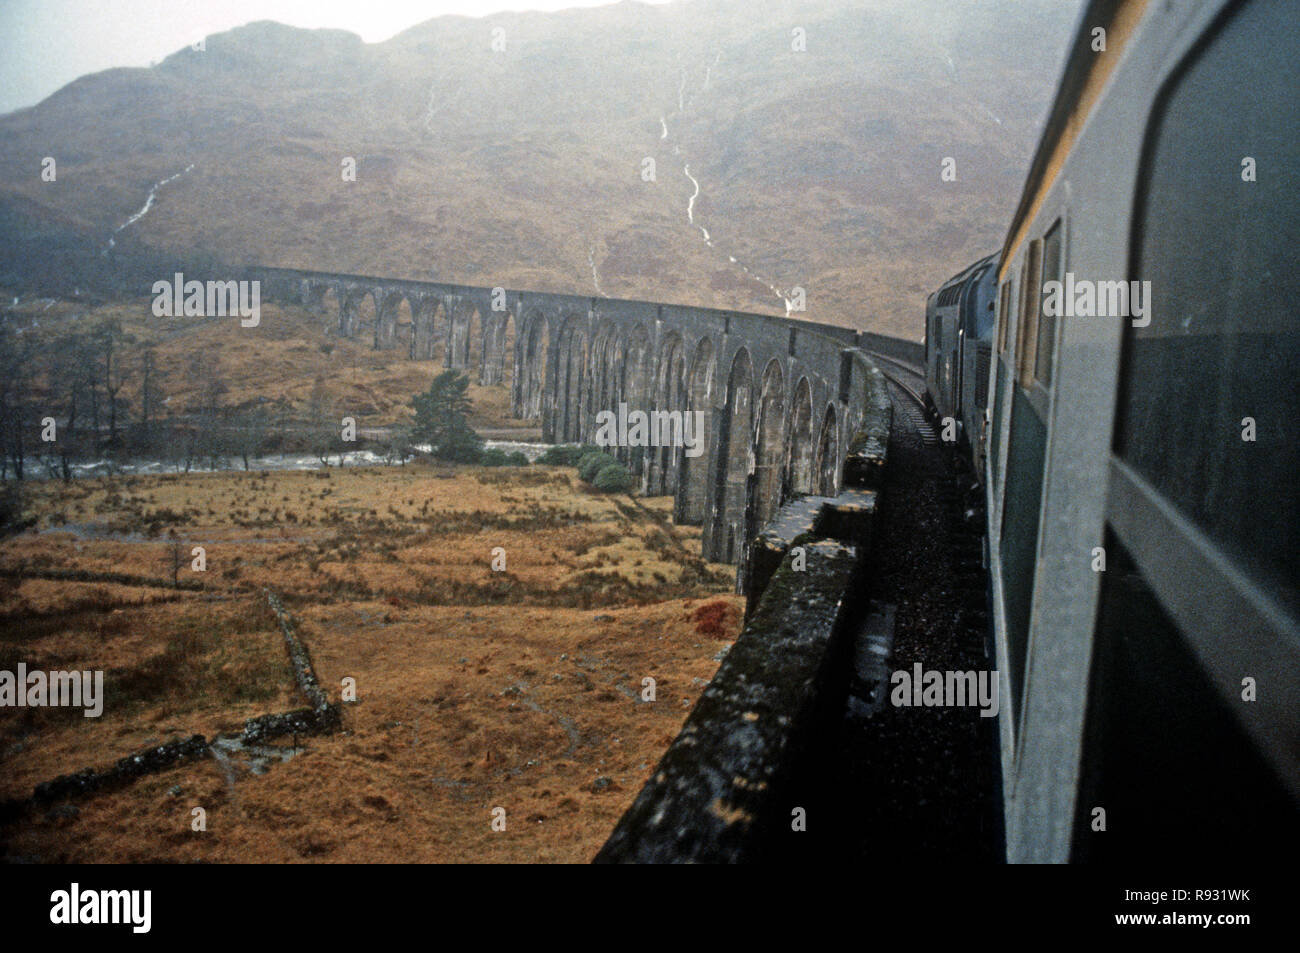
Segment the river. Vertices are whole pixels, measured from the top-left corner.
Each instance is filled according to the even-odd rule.
[[[186,471],[183,461],[148,459],[118,460],[103,459],[89,462],[70,463],[69,469],[73,478],[93,478],[111,475],[149,475],[182,473]],[[293,471],[322,469],[320,458],[314,454],[274,454],[249,458],[248,471]],[[367,449],[328,455],[328,465],[348,467],[398,466],[402,463]],[[549,448],[551,444],[501,440],[486,440],[484,449],[498,449],[508,453],[521,451],[531,463]],[[244,470],[243,458],[236,456],[222,456],[214,461],[208,458],[191,463],[188,473],[200,473]],[[29,461],[26,473],[34,479],[50,479],[49,468]],[[427,452],[432,448],[426,444],[413,447],[418,451]]]

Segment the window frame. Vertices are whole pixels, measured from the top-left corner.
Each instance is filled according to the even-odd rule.
[[[1025,263],[1022,268],[1021,306],[1016,345],[1016,378],[1018,386],[1029,391],[1035,383],[1029,361],[1029,355],[1036,353],[1039,311],[1041,304],[1042,237],[1030,240],[1026,253]]]
[[[997,352],[1001,356],[1006,354],[1007,326],[1010,320],[1010,303],[1013,280],[1011,274],[1002,282],[999,290],[997,319],[998,323],[998,333]]]
[[[1013,265],[1008,268],[1007,278],[1004,282],[1008,287],[1005,315],[1001,316],[999,335],[999,357],[1008,364],[1009,378],[1014,384],[1015,373],[1014,356],[1012,351],[1019,324],[1019,299],[1022,283],[1022,269]],[[1012,330],[1013,324],[1017,330]]]
[[[1063,315],[1051,316],[1047,335],[1043,337],[1042,290],[1048,281],[1061,281],[1066,261],[1066,237],[1064,216],[1058,216],[1044,234],[1043,239],[1036,324],[1035,345],[1033,357],[1033,379],[1044,389],[1050,390],[1055,376],[1058,343]],[[1047,275],[1048,261],[1046,249],[1054,237],[1057,243],[1057,257],[1055,274]]]

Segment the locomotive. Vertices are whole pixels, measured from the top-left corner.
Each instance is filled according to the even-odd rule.
[[[994,320],[998,255],[993,254],[978,261],[946,282],[927,298],[925,332],[926,390],[927,409],[942,421],[951,421],[956,443],[970,456],[977,475],[982,475],[984,439],[984,410],[987,400]]]

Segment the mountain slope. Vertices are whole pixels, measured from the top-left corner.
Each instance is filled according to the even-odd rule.
[[[660,7],[626,2],[602,8],[428,21],[378,45],[339,31],[306,31],[262,21],[206,39],[205,51],[182,50],[152,69],[118,69],[81,78],[33,108],[0,118],[0,224],[14,249],[1,271],[28,273],[56,234],[86,255],[114,243],[113,256],[184,248],[236,265],[247,262],[624,297],[782,313],[794,285],[806,289],[808,318],[919,337],[923,294],[996,244],[1014,206],[1077,10],[1075,5],[1039,0],[764,3],[761,16],[738,0],[697,0]],[[957,162],[957,181],[941,182],[941,161],[951,155]],[[57,182],[39,179],[44,156],[58,161]],[[356,159],[356,182],[342,181],[344,157]],[[806,52],[791,49],[795,28],[805,31]],[[647,158],[655,160],[654,182],[641,177]]]

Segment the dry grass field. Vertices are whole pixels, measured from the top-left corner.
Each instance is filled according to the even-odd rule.
[[[398,468],[149,476],[32,484],[28,507],[37,525],[0,544],[0,669],[103,669],[107,701],[100,719],[65,709],[0,709],[0,799],[27,796],[39,782],[89,766],[102,768],[145,746],[195,733],[237,735],[246,717],[302,706],[263,587],[279,592],[311,652],[323,687],[337,701],[344,678],[355,678],[357,701],[343,705],[343,731],[165,770],[118,791],[38,810],[0,830],[2,859],[49,861],[339,861],[589,861],[677,731],[738,629],[744,600],[730,593],[733,569],[700,561],[698,529],[671,525],[671,500],[596,495],[582,488],[571,470],[542,467],[491,469],[410,465]],[[192,547],[205,548],[206,572],[191,569]],[[193,808],[206,811],[206,831],[191,830]],[[492,830],[492,810],[505,808],[505,831]],[[640,700],[646,677],[655,679],[655,701]],[[491,568],[495,547],[505,549],[505,571]],[[184,556],[173,587],[174,550]]]

